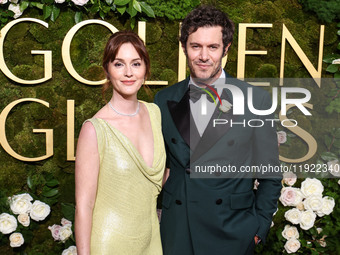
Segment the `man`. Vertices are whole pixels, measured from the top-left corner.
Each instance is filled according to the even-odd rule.
[[[164,140],[166,144],[170,174],[163,190],[161,228],[163,251],[165,255],[234,255],[253,254],[255,245],[259,242],[264,242],[272,220],[272,216],[276,209],[281,186],[280,179],[261,179],[256,195],[253,190],[253,178],[226,178],[217,174],[210,178],[193,178],[197,166],[210,164],[240,167],[263,164],[275,166],[279,165],[277,141],[275,129],[269,125],[257,128],[240,124],[231,126],[230,122],[246,123],[250,119],[265,119],[270,117],[253,115],[246,107],[243,116],[236,116],[229,110],[222,111],[215,104],[205,101],[217,91],[210,86],[220,80],[226,81],[230,76],[221,69],[222,59],[227,53],[233,39],[234,25],[224,13],[211,6],[203,6],[195,9],[185,18],[182,24],[180,40],[188,62],[190,77],[159,92],[155,97],[155,103],[161,108]],[[253,87],[253,108],[266,110],[270,108],[271,102],[269,94],[261,89]],[[228,90],[217,89],[220,98],[215,101],[230,103],[234,107],[238,102]],[[247,89],[252,87],[245,82],[234,80],[233,85],[244,94],[247,102]],[[207,92],[204,99],[194,100],[192,95],[202,88]],[[212,125],[212,119],[225,120],[229,125]],[[206,102],[207,114],[202,114],[200,104]]]

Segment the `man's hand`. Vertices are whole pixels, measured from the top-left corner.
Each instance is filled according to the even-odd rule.
[[[254,238],[255,244],[256,246],[261,240],[259,237],[259,236],[256,235]]]

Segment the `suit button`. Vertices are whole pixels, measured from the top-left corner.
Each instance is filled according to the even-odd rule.
[[[234,144],[234,140],[230,140],[229,142],[228,140],[228,145],[231,146],[235,145]]]
[[[217,199],[216,202],[217,205],[220,205],[221,204],[223,200],[221,199]]]
[[[188,168],[185,170],[186,174],[190,175],[191,171],[191,170],[192,169]]]
[[[171,141],[173,144],[177,144],[177,140],[174,138],[172,138]]]
[[[177,205],[181,205],[183,203],[179,200],[177,200],[175,202]]]

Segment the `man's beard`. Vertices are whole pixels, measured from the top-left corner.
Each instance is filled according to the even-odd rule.
[[[203,82],[201,83],[205,84],[203,83],[208,84],[212,81],[216,80],[219,77],[214,77],[220,72],[221,68],[221,62],[220,65],[216,68],[215,68],[209,76],[210,77],[199,77],[195,71],[195,69],[194,68],[188,60],[188,64],[190,71],[191,76],[196,80],[197,80],[198,83]]]

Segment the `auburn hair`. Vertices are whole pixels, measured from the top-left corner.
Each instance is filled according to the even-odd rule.
[[[106,75],[107,81],[104,85],[103,83],[102,92],[103,97],[105,100],[105,93],[112,85],[110,81],[109,76],[108,68],[110,63],[114,61],[119,50],[122,45],[126,43],[131,43],[136,50],[138,54],[141,59],[145,64],[146,69],[145,76],[146,80],[150,75],[150,60],[149,55],[144,44],[144,43],[138,35],[131,31],[120,31],[113,34],[109,39],[105,47],[104,52],[102,64],[104,70]]]

